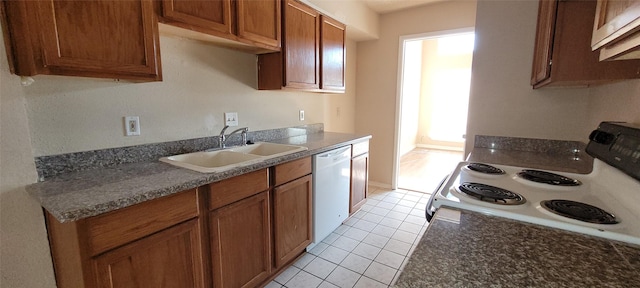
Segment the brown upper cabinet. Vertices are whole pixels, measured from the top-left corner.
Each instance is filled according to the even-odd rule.
[[[591,43],[592,27],[596,6],[595,0],[586,1],[576,0],[541,0],[540,2],[531,81],[534,89],[547,86],[585,86],[610,82],[618,80],[640,78],[640,60],[599,62],[599,53],[591,50]]]
[[[283,0],[283,47],[281,52],[260,55],[258,61],[258,86],[260,90],[273,90],[285,88],[316,92],[344,92],[345,86],[345,25],[328,17],[321,15],[314,9],[300,2],[293,0]]]
[[[320,89],[324,90],[345,91],[345,71],[346,49],[345,45],[346,29],[345,25],[337,21],[326,16],[322,15],[321,20],[322,24],[321,29],[321,70]]]
[[[280,51],[281,41],[281,11],[280,0],[262,0],[258,1],[252,0],[210,0],[206,1],[198,0],[162,0],[161,21],[172,26],[161,26],[161,31],[189,38],[211,42],[255,53],[263,53]],[[175,29],[176,26],[185,29]]]
[[[592,43],[592,50],[600,50],[600,60],[611,60],[640,59],[640,1],[636,0],[624,1],[602,0],[598,0],[593,28]]]
[[[15,74],[25,76],[44,74],[153,81],[161,80],[161,69],[158,30],[151,0],[113,1],[77,1],[44,0],[40,1],[2,1],[5,43],[11,70]]]

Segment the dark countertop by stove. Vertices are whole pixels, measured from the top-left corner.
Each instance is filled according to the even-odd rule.
[[[517,221],[464,210],[440,208],[419,242],[395,285],[397,288],[420,287],[640,287],[640,247],[632,245]]]
[[[308,150],[271,159],[219,173],[201,173],[178,167],[158,161],[151,161],[118,165],[62,174],[50,178],[45,181],[27,186],[27,192],[38,200],[42,206],[60,222],[74,221],[108,212],[218,181],[308,156],[369,139],[371,135],[360,135],[326,132],[316,133],[274,140],[268,142],[305,146]]]
[[[541,169],[564,172],[587,174],[591,172],[593,168],[593,158],[585,152],[586,144],[575,141],[567,141],[538,139],[476,135],[475,139],[474,146],[466,161],[515,166],[526,167],[534,169]]]

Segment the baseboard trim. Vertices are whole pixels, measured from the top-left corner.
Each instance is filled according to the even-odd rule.
[[[386,183],[382,183],[373,181],[369,181],[369,186],[373,186],[373,187],[386,189],[390,189],[393,187],[390,184]]]
[[[416,147],[421,148],[430,149],[441,150],[450,151],[463,152],[465,148],[461,147],[454,147],[437,145],[425,144],[417,144]]]

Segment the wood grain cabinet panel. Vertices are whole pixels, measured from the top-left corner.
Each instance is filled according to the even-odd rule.
[[[208,0],[204,1],[196,0],[163,0],[163,16],[168,19],[174,20],[208,29],[224,34],[232,35],[233,31],[231,11],[231,0]]]
[[[321,18],[322,22],[321,29],[321,69],[320,73],[321,77],[320,85],[320,89],[324,90],[345,91],[345,83],[346,49],[345,45],[346,29],[345,25],[337,21],[326,16],[322,15]]]
[[[311,157],[306,157],[299,159],[295,160],[275,166],[273,169],[273,178],[272,182],[274,186],[278,186],[309,174],[311,174],[312,170],[312,162]]]
[[[150,201],[86,219],[82,222],[87,228],[87,236],[91,254],[95,255],[151,234],[176,224],[198,216],[199,212],[198,201],[198,197],[196,189],[192,189],[187,191]]]
[[[202,265],[202,252],[200,248],[200,228],[197,218],[132,243],[98,256],[93,260],[97,271],[97,287],[106,288],[129,287],[147,287],[151,288],[162,287],[170,288],[175,287],[187,287],[204,288]]]
[[[312,176],[308,175],[280,186],[274,188],[273,193],[274,235],[275,242],[274,249],[275,267],[280,268],[299,255],[312,241]]]
[[[263,0],[259,1],[253,0],[236,0],[237,6],[237,33],[238,37],[252,42],[257,45],[262,44],[266,45],[265,48],[271,48],[278,51],[281,46],[281,4],[280,0]]]
[[[350,203],[349,207],[350,207],[349,213],[352,214],[356,212],[365,204],[368,191],[368,177],[369,157],[368,150],[362,154],[358,155],[354,152],[354,156],[351,161],[351,172]],[[365,143],[368,149],[368,141],[362,143],[353,145],[353,151],[356,151],[356,146],[364,146],[363,143]],[[362,147],[358,150],[361,151]]]
[[[269,277],[271,272],[271,234],[268,190],[261,193],[210,212],[211,253],[213,270],[213,279],[214,287],[255,287]]]
[[[281,5],[279,0],[162,0],[162,16],[160,20],[164,23],[197,32],[199,33],[190,33],[185,30],[175,30],[168,27],[163,27],[163,31],[180,36],[214,43],[255,53],[266,53],[280,50],[281,42]],[[207,34],[216,37],[206,37]]]
[[[320,54],[319,46],[320,32],[320,16],[318,12],[311,8],[297,1],[286,1],[287,5],[285,9],[284,35],[285,41],[283,46],[284,64],[285,62],[284,71],[285,77],[284,86],[289,88],[310,89],[318,89],[320,82],[319,76]]]
[[[208,247],[202,242],[206,233],[205,218],[198,208],[205,204],[202,198],[198,196],[196,188],[169,196],[156,199],[104,214],[68,223],[60,223],[50,214],[46,212],[46,221],[57,286],[61,288],[74,287],[204,287],[209,286],[208,259],[204,257],[208,252]]]
[[[107,0],[84,1],[43,0],[41,1],[2,1],[6,9],[6,20],[11,52],[9,52],[15,73],[19,75],[46,74],[141,80],[161,80],[161,73],[158,30],[151,0],[133,0],[129,1]]]
[[[344,93],[345,87],[345,68],[346,62],[345,33],[346,25],[323,15],[314,9],[296,0],[285,0],[283,11],[283,44],[281,52],[260,55],[258,61],[258,89],[263,90],[291,89],[314,92],[321,92]]]
[[[600,55],[600,60],[611,60],[640,59],[640,1],[636,0],[621,1],[607,0],[598,0],[596,10],[591,44],[593,50],[599,49]]]
[[[269,187],[268,169],[263,169],[252,172],[213,183],[209,185],[209,209],[211,210],[216,209],[267,190]]]
[[[599,53],[591,50],[592,24],[596,6],[595,0],[582,1],[578,0],[541,0],[539,6],[539,13],[531,81],[531,85],[535,88],[557,86],[589,86],[627,79],[633,79],[640,78],[640,60],[599,62]]]

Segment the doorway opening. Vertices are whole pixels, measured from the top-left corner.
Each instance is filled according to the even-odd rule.
[[[431,193],[443,177],[447,175],[463,157],[465,139],[474,37],[474,28],[465,28],[424,34],[404,36],[400,38],[396,129],[395,133],[396,139],[392,187],[403,189],[427,193]]]

